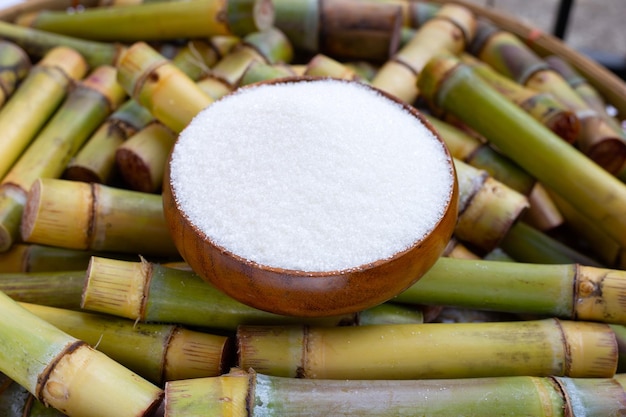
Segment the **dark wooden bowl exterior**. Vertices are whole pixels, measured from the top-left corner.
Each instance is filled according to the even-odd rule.
[[[448,153],[449,165],[455,180],[445,213],[431,233],[421,241],[405,251],[398,253],[391,258],[347,270],[326,272],[307,272],[267,267],[240,257],[213,243],[210,238],[192,224],[178,206],[169,177],[169,162],[166,170],[163,193],[164,211],[173,239],[181,255],[197,274],[236,300],[253,307],[278,314],[308,317],[330,316],[359,311],[377,305],[390,299],[417,281],[436,261],[443,251],[453,232],[457,218],[458,187],[452,159]],[[401,105],[431,130],[439,140],[443,142],[429,122],[413,107],[386,93],[379,93]],[[272,82],[312,81],[315,77],[293,77]]]

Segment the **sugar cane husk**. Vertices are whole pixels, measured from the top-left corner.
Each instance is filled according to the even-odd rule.
[[[266,80],[288,77],[294,77],[296,74],[289,65],[279,64],[272,65],[257,61],[253,61],[249,65],[240,82],[240,85],[243,86]]]
[[[574,143],[578,138],[581,128],[581,123],[574,111],[559,101],[549,92],[539,92],[532,90],[497,72],[486,63],[475,58],[468,54],[461,54],[461,61],[472,67],[475,72],[499,92],[521,107],[568,143]]]
[[[32,64],[30,59],[26,52],[15,43],[4,40],[0,40],[0,109],[8,99],[14,92],[19,84],[26,76],[30,70]]]
[[[271,2],[266,0],[231,0],[227,1],[207,0],[189,0],[183,8],[175,2],[148,3],[123,7],[109,7],[89,8],[80,13],[69,13],[62,11],[41,10],[20,15],[16,19],[17,24],[37,29],[79,38],[101,41],[112,41],[130,43],[140,41],[152,41],[185,38],[207,38],[218,35],[234,35],[241,36],[254,31],[266,29],[273,24],[274,14]]]
[[[415,34],[407,44],[403,47],[388,61],[381,67],[372,81],[373,86],[394,95],[410,104],[414,102],[419,94],[416,83],[420,72],[432,56],[441,51],[447,51],[451,53],[457,53],[463,50],[472,38],[475,30],[475,17],[469,10],[463,7],[451,4],[442,6],[435,16],[426,22]]]
[[[626,252],[622,246],[618,243],[604,231],[599,228],[596,224],[583,215],[565,200],[549,189],[550,195],[560,211],[564,216],[567,227],[574,231],[577,237],[583,239],[588,243],[588,247],[599,260],[610,267],[622,269],[626,269]]]
[[[302,318],[283,316],[258,310],[240,303],[220,292],[191,271],[165,267],[148,261],[132,262],[94,257],[89,266],[81,304],[84,309],[120,316],[139,321],[175,323],[203,328],[233,330],[241,323],[300,323]],[[317,319],[306,319],[310,322],[327,325],[352,324],[356,319],[355,313],[346,315]]]
[[[510,33],[484,24],[479,29],[478,34],[472,47],[475,54],[499,72],[534,90],[548,92],[576,113],[580,121],[581,127],[576,143],[580,150],[601,166],[613,173],[618,172],[626,161],[626,137],[621,130],[615,128],[585,102],[569,85],[560,74],[549,68],[548,64],[537,55],[518,38]]]
[[[597,260],[583,253],[537,229],[521,221],[511,227],[506,235],[500,243],[500,247],[518,262],[541,263],[551,264],[568,263],[578,263],[591,266],[606,266]]]
[[[58,409],[71,416],[87,415],[100,416],[112,415],[121,416],[138,416],[149,415],[161,400],[163,394],[160,389],[79,340],[70,336],[31,313],[4,294],[0,294],[0,310],[6,319],[2,321],[0,334],[2,355],[0,355],[0,370],[47,405]]]
[[[443,108],[461,118],[465,123],[479,132],[508,156],[547,187],[555,191],[622,244],[626,243],[626,223],[624,213],[626,201],[626,189],[623,183],[547,129],[491,88],[454,57],[448,55],[434,58],[421,74],[419,84],[423,94],[435,108]],[[516,131],[514,141],[506,132]],[[485,118],[477,116],[477,112],[489,116]],[[471,110],[466,103],[472,103]]]
[[[343,79],[362,81],[361,76],[356,73],[353,69],[339,61],[324,54],[316,54],[312,59],[308,61],[304,75],[313,76],[326,76]]]
[[[168,231],[163,214],[161,196],[92,183],[86,183],[56,179],[39,179],[33,185],[23,214],[21,231],[23,239],[28,242],[68,248],[106,252],[141,254],[152,256],[177,257],[178,253],[175,248]]]
[[[318,379],[418,379],[461,378],[522,375],[529,376],[613,377],[617,362],[617,347],[614,334],[608,324],[544,319],[523,321],[483,323],[436,323],[341,327],[277,326],[239,326],[236,338],[238,346],[239,367],[250,368],[269,375]]]
[[[21,83],[18,89],[5,105],[0,113],[0,128],[3,133],[3,139],[0,143],[0,177],[2,179],[50,117],[56,110],[66,95],[73,81],[82,78],[87,70],[87,65],[82,56],[72,49],[60,47],[49,52],[30,70],[28,75]]]
[[[377,62],[385,62],[396,53],[399,47],[401,30],[403,18],[401,7],[393,3],[379,2],[365,2],[358,0],[320,0],[319,51],[330,56],[345,60],[354,59],[362,59]]]
[[[175,132],[180,132],[200,110],[212,103],[212,99],[203,92],[199,90],[192,79],[145,42],[137,42],[128,48],[125,53],[121,56],[117,66],[117,79],[129,95],[148,110],[158,120]]]
[[[491,177],[484,171],[473,167],[459,160],[454,159],[459,187],[459,211],[457,223],[455,227],[454,234],[459,240],[469,245],[475,251],[489,252],[495,248],[506,235],[508,231],[528,206],[528,200],[525,196]]]
[[[215,376],[224,372],[228,363],[228,337],[195,331],[170,324],[156,324],[136,323],[130,320],[103,315],[26,303],[21,303],[24,308],[68,334],[87,343],[116,361],[150,381],[158,385],[173,379],[180,379]]]
[[[321,13],[319,0],[274,0],[275,16],[275,27],[282,31],[291,41],[295,49],[311,53],[319,52],[319,33],[321,24],[320,19]]]
[[[8,22],[0,21],[0,37],[13,42],[21,47],[31,56],[39,58],[44,56],[54,48],[61,46],[76,50],[85,60],[91,69],[102,65],[115,65],[119,55],[125,47],[121,44],[92,41],[74,37],[62,35],[21,26]]]
[[[310,414],[311,404],[315,404],[315,415],[349,415],[370,416],[415,415],[434,417],[444,415],[482,416],[486,415],[575,416],[581,415],[598,416],[619,415],[626,403],[624,391],[619,382],[613,378],[584,379],[580,378],[519,376],[483,378],[422,380],[405,381],[399,380],[314,380],[289,378],[266,375],[250,370],[246,372],[239,368],[233,368],[229,373],[218,377],[167,382],[165,389],[166,416],[175,417],[191,417],[209,415],[255,416],[274,416]],[[498,401],[476,401],[492,395]]]
[[[124,181],[132,190],[148,193],[154,193],[160,191],[167,157],[176,139],[175,133],[159,122],[153,122],[148,125],[119,145],[115,152],[115,160]]]
[[[492,177],[524,195],[529,196],[536,182],[537,181],[509,158],[498,152],[485,142],[465,132],[451,124],[432,116],[426,115],[427,119],[433,124],[442,137],[453,157],[458,159],[476,168],[484,170],[489,173]]]
[[[80,309],[82,289],[85,281],[86,269],[80,270],[73,270],[49,272],[36,272],[0,273],[0,291],[17,301],[44,305],[54,307],[72,309]]]
[[[153,119],[151,114],[133,99],[127,101],[108,117],[102,125],[95,131],[76,155],[68,164],[63,174],[63,178],[75,181],[92,182],[106,184],[112,183],[117,171],[115,156],[118,149],[127,139]]]
[[[623,324],[626,318],[623,312],[623,302],[619,299],[624,292],[624,270],[601,268],[572,263],[566,264],[519,263],[504,261],[441,258],[425,275],[426,281],[417,283],[394,298],[393,302],[406,303],[416,305],[441,305],[507,313],[528,314],[549,317],[556,317],[567,320],[585,320],[609,323]]]

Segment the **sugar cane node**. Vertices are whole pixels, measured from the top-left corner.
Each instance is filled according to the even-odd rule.
[[[239,302],[278,314],[308,317],[335,315],[357,311],[382,303],[417,281],[437,260],[452,235],[457,215],[458,188],[453,160],[435,130],[414,108],[386,93],[357,82],[317,77],[293,77],[245,86],[205,108],[181,133],[168,160],[163,191],[164,213],[176,247],[196,273]]]

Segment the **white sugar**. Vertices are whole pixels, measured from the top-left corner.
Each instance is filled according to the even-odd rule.
[[[243,89],[213,104],[199,114],[181,134],[173,152],[170,170],[173,190],[177,202],[190,221],[215,243],[234,254],[266,266],[311,272],[345,270],[390,257],[408,248],[431,231],[441,218],[450,197],[453,179],[443,146],[419,120],[391,101],[358,84],[327,80],[323,82],[300,82]]]

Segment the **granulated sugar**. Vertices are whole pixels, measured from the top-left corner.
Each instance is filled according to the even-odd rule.
[[[325,81],[286,83],[244,89],[213,104],[199,114],[181,134],[172,154],[170,173],[173,192],[179,206],[191,222],[216,244],[236,255],[266,266],[311,272],[345,270],[390,257],[408,248],[431,231],[444,214],[453,185],[453,175],[443,146],[422,123],[397,104],[358,84],[325,79]]]

